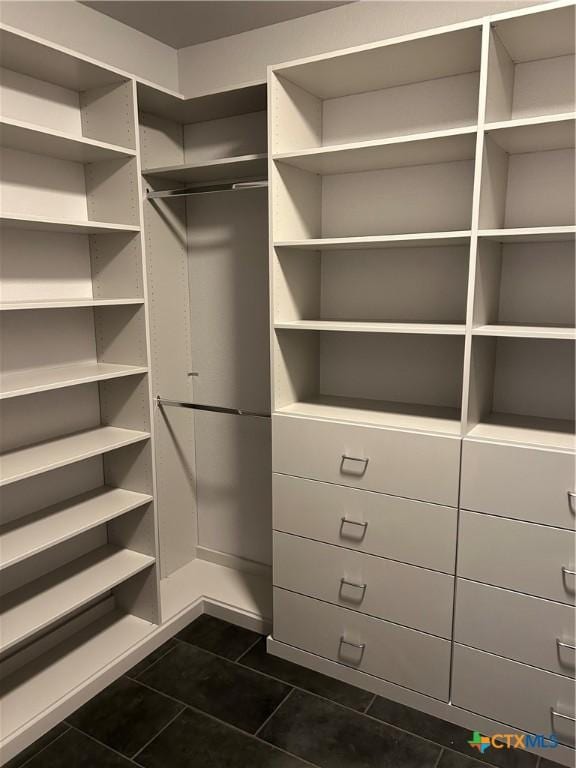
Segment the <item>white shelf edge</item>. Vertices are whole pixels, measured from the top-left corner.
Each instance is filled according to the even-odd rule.
[[[261,160],[266,160],[268,156],[267,153],[255,153],[251,154],[221,158],[193,163],[184,163],[175,165],[159,167],[143,168],[141,172],[143,176],[152,175],[162,175],[180,171],[193,170],[201,170],[213,168],[225,167],[229,165],[240,165]]]
[[[14,311],[42,309],[40,310],[51,309],[83,308],[117,306],[141,305],[145,303],[143,298],[127,298],[105,299],[92,298],[78,299],[72,298],[68,299],[64,298],[58,299],[50,299],[28,300],[5,302],[0,302],[0,311]]]
[[[464,434],[464,438],[483,442],[540,448],[571,453],[576,453],[576,434],[568,429],[569,423],[558,420],[514,417],[510,418],[504,415],[502,423],[492,418],[480,422],[472,427]]]
[[[45,217],[6,212],[0,212],[0,226],[11,228],[18,228],[42,230],[48,230],[92,233],[119,232],[140,232],[140,225],[122,224],[85,220],[71,220],[52,217]]]
[[[518,338],[539,339],[576,340],[576,328],[548,326],[506,325],[489,324],[489,325],[476,326],[472,330],[472,336],[491,337],[501,337]]]
[[[294,240],[275,241],[274,248],[288,248],[312,250],[333,249],[339,249],[344,250],[365,247],[376,248],[388,245],[392,246],[405,244],[417,246],[423,243],[429,243],[433,245],[444,240],[453,241],[468,241],[472,235],[470,230],[458,231],[424,233],[402,234],[375,236],[345,237],[337,238],[314,238]]]
[[[3,127],[13,128],[40,137],[52,138],[57,142],[63,142],[76,147],[96,150],[94,161],[97,161],[97,150],[102,150],[102,159],[111,156],[124,157],[128,158],[136,156],[136,150],[118,145],[60,131],[28,122],[6,117],[0,115],[0,145],[10,147],[12,144],[4,144],[1,133]],[[48,153],[24,148],[22,151],[66,159],[65,155]],[[82,162],[92,162],[92,160],[85,160]]]
[[[0,466],[2,470],[0,477],[0,487],[96,456],[149,439],[150,433],[126,428],[107,426],[101,426],[45,441],[0,454]],[[6,474],[6,462],[8,462],[8,471]]]
[[[85,384],[147,373],[149,369],[145,366],[139,366],[104,363],[89,363],[49,368],[44,368],[0,375],[0,400],[7,399]]]
[[[100,487],[39,510],[16,521],[0,526],[0,571],[107,522],[130,512],[153,501],[152,495],[101,485]]]
[[[415,334],[436,335],[465,335],[465,324],[406,323],[376,322],[320,321],[301,321],[274,322],[274,328],[278,330],[290,330],[371,333]]]
[[[477,232],[479,238],[485,237],[494,239],[503,238],[504,240],[516,237],[522,237],[526,238],[531,237],[538,239],[539,237],[561,235],[576,235],[576,225],[567,225],[563,226],[511,228],[509,229],[503,228],[499,229],[481,229]]]
[[[516,118],[500,121],[487,122],[484,126],[484,131],[487,132],[504,129],[528,126],[536,126],[550,124],[572,120],[576,120],[576,112],[561,113],[521,118]]]

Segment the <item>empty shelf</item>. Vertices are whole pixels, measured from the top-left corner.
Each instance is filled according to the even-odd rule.
[[[550,325],[545,326],[512,325],[500,324],[477,326],[472,331],[473,335],[480,336],[508,337],[523,338],[558,339],[565,339],[572,340],[576,339],[576,328]]]
[[[467,437],[489,441],[535,445],[563,450],[573,451],[576,447],[575,427],[574,422],[567,420],[550,419],[507,414],[493,413],[468,431]]]
[[[52,129],[13,119],[0,118],[0,146],[55,158],[83,163],[87,163],[104,160],[133,157],[137,154],[135,150],[79,136],[68,134]]]
[[[41,510],[0,527],[0,570],[13,565],[60,543],[144,505],[153,500],[152,496],[118,488],[103,486]]]
[[[0,454],[0,466],[1,470],[0,485],[5,485],[92,457],[148,439],[150,433],[111,426],[102,426],[49,440]]]
[[[347,332],[378,333],[416,334],[464,335],[465,331],[464,324],[405,323],[360,321],[302,320],[275,323],[274,327],[278,329]]]
[[[39,657],[30,661],[0,683],[0,702],[2,709],[3,738],[7,741],[29,722],[34,721],[41,713],[52,709],[61,701],[65,701],[70,692],[87,682],[96,674],[142,641],[155,629],[154,625],[135,616],[113,611],[98,619]]]
[[[0,374],[0,399],[4,399],[57,389],[128,376],[146,373],[148,369],[144,366],[138,366],[103,363],[84,363],[65,366],[50,367],[21,371],[12,373]]]
[[[359,172],[390,168],[467,160],[473,159],[475,153],[476,137],[476,126],[443,131],[397,137],[385,139],[307,149],[296,152],[276,154],[273,159],[309,172],[325,175],[341,173]]]
[[[267,176],[267,157],[266,153],[261,153],[202,162],[155,168],[146,169],[142,171],[143,175],[159,180],[183,183],[198,183],[232,179],[236,180]]]
[[[575,121],[573,116],[559,120],[537,121],[510,121],[510,123],[502,123],[490,124],[486,126],[486,134],[509,154],[516,154],[572,148],[575,146]]]
[[[461,245],[468,244],[470,239],[471,231],[456,231],[450,232],[403,234],[378,236],[331,238],[314,238],[301,240],[279,241],[274,244],[276,248],[289,248],[316,251],[377,249],[407,247],[420,247],[450,245]]]
[[[18,214],[0,213],[0,226],[5,228],[35,230],[87,234],[93,234],[115,232],[140,232],[140,227],[136,225],[91,221],[84,221],[61,219],[51,217],[27,216]]]
[[[478,232],[479,237],[505,243],[537,242],[574,241],[576,234],[576,226],[571,225],[567,226],[547,227],[538,227],[506,229],[482,230]]]
[[[72,298],[70,299],[62,298],[57,299],[23,300],[8,302],[0,302],[0,311],[12,311],[36,309],[52,309],[73,308],[96,307],[139,305],[144,303],[144,298],[116,298],[110,299],[88,298],[84,299]]]
[[[0,618],[2,629],[0,637],[0,651],[4,652],[54,623],[153,564],[154,558],[137,552],[110,545],[106,545],[78,558],[30,583],[3,596]]]
[[[278,409],[275,413],[290,415],[350,422],[363,425],[381,426],[427,432],[456,435],[461,435],[460,410],[455,408],[344,397],[323,395],[308,400],[291,404]]]

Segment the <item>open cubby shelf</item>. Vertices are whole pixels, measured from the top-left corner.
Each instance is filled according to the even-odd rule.
[[[55,232],[93,234],[112,232],[140,232],[140,225],[125,224],[90,220],[74,220],[65,218],[41,216],[11,212],[0,212],[0,227],[6,228]]]
[[[369,322],[353,321],[314,320],[294,320],[275,323],[275,329],[296,330],[329,331],[340,332],[412,334],[453,335],[464,335],[466,326],[454,324],[412,323]]]
[[[41,300],[25,299],[14,301],[4,301],[0,302],[0,311],[14,311],[38,309],[71,309],[101,307],[140,305],[144,303],[144,298],[116,298],[112,299],[100,298],[65,298],[61,297]]]
[[[267,176],[267,156],[264,152],[247,155],[225,158],[208,161],[155,168],[149,168],[143,169],[142,174],[149,178],[180,183],[194,183],[220,181],[232,179],[237,180]]]
[[[294,240],[275,241],[275,247],[314,251],[347,250],[375,249],[422,246],[460,245],[469,243],[471,231],[456,231],[454,232],[436,232],[390,235],[372,237],[366,236],[335,238],[310,238]]]

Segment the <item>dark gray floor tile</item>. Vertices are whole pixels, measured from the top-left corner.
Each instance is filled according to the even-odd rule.
[[[304,692],[294,690],[258,735],[263,739],[322,768],[434,768],[441,748],[352,711]]]
[[[120,678],[88,702],[68,719],[72,725],[106,745],[129,757],[137,752],[183,709],[182,705],[128,678]]]
[[[104,746],[94,741],[87,736],[73,729],[69,729],[66,733],[51,744],[26,764],[26,768],[133,768],[133,763]]]
[[[445,750],[438,764],[437,768],[485,768],[486,763],[480,762],[473,758]]]
[[[213,719],[200,713],[187,709],[134,759],[145,768],[306,768],[301,761]]]
[[[271,655],[266,653],[266,641],[263,637],[247,654],[240,659],[240,663],[288,683],[359,711],[364,711],[372,699],[372,694],[360,689]]]
[[[290,690],[285,684],[271,679],[191,645],[181,643],[152,667],[140,675],[138,679],[151,687],[249,732],[255,732],[281,702]]]
[[[249,649],[258,639],[260,635],[244,628],[236,626],[204,613],[180,632],[177,637],[181,640],[231,660],[235,660]]]
[[[129,677],[134,678],[161,658],[179,643],[173,637],[146,657],[139,663],[130,669],[126,674]]]
[[[383,721],[462,753],[467,757],[472,757],[481,762],[496,766],[500,768],[536,768],[537,756],[522,750],[514,749],[505,749],[497,750],[489,748],[483,756],[476,751],[472,754],[468,742],[472,737],[472,732],[459,726],[378,696],[369,709],[369,714]]]
[[[64,723],[60,723],[49,731],[43,736],[38,739],[32,744],[21,752],[11,760],[5,764],[4,768],[19,768],[22,766],[41,750],[68,730],[68,726]]]
[[[548,759],[542,758],[538,768],[564,768],[558,763]]]

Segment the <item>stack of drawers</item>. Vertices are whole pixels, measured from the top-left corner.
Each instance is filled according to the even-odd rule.
[[[575,620],[576,571],[575,562],[575,462],[573,454],[525,447],[500,445],[465,439],[463,443],[461,499],[454,639],[452,704],[538,734],[555,733],[560,741],[572,745],[574,732]]]
[[[459,438],[278,415],[274,416],[273,435],[274,499],[274,638],[280,641],[447,702],[449,697],[460,451]]]

